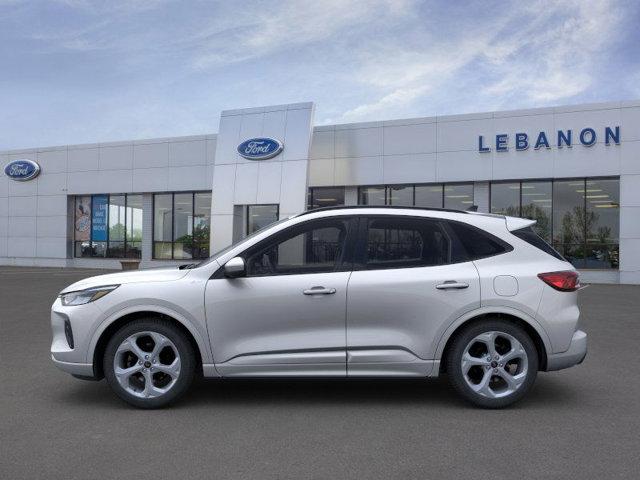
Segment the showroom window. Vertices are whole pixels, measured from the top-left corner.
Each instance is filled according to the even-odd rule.
[[[182,192],[178,193],[171,193],[153,194],[153,259],[203,259],[209,257],[211,192]]]
[[[247,205],[246,220],[246,235],[249,235],[269,225],[278,221],[279,213],[279,205],[275,204],[268,204],[264,205]]]
[[[310,210],[318,208],[336,206],[340,206],[345,204],[345,191],[344,187],[315,187],[309,189],[308,196],[307,209]]]
[[[421,185],[399,185],[359,187],[358,192],[358,204],[363,205],[381,205],[404,206],[413,206],[429,208],[441,208],[465,210],[473,205],[474,198],[472,182],[463,184],[443,184]]]
[[[74,202],[74,256],[79,257],[116,258],[141,258],[142,228],[142,218],[143,214],[142,201],[142,194],[101,194],[97,195],[76,196]]]
[[[492,182],[490,193],[491,212],[534,219],[538,222],[533,227],[537,234],[548,242],[576,267],[586,269],[618,269],[619,233],[619,179],[597,179],[589,178],[557,181]]]

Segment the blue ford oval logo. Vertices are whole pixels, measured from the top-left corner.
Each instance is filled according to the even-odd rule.
[[[40,168],[39,164],[31,160],[25,159],[15,160],[6,165],[4,171],[7,176],[13,180],[20,181],[26,181],[37,177],[40,172]]]
[[[270,138],[253,138],[241,143],[237,148],[238,153],[243,157],[252,160],[262,160],[274,157],[280,153],[283,149],[283,144],[278,140]]]

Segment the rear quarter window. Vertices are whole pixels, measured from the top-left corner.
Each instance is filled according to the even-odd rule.
[[[513,250],[513,247],[504,241],[483,230],[473,226],[458,222],[450,221],[446,223],[453,234],[456,240],[453,251],[453,262],[470,261],[498,255]]]
[[[550,245],[543,239],[536,234],[532,227],[523,228],[510,232],[515,236],[544,252],[558,259],[564,261],[568,261]]]

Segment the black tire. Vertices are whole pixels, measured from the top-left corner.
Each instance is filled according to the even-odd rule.
[[[116,332],[108,342],[103,360],[103,367],[106,379],[110,387],[122,400],[138,408],[151,409],[164,407],[178,400],[189,388],[194,378],[196,366],[196,359],[193,347],[186,335],[177,327],[169,321],[155,318],[146,318],[133,321],[125,325]],[[174,385],[165,393],[159,396],[150,398],[144,398],[136,396],[122,387],[116,377],[114,370],[114,360],[119,346],[129,337],[137,333],[146,331],[158,333],[169,339],[177,349],[180,359],[180,370]]]
[[[492,409],[503,408],[520,400],[528,393],[535,381],[539,364],[537,351],[534,343],[526,331],[516,324],[497,318],[489,318],[473,323],[455,335],[446,358],[446,369],[450,384],[464,399],[479,407]],[[479,394],[470,387],[465,379],[462,369],[462,357],[468,344],[479,335],[492,331],[504,333],[513,337],[520,343],[526,353],[528,366],[524,381],[514,392],[502,397],[493,398]],[[481,366],[489,372],[494,368]],[[498,377],[497,382],[502,382]]]

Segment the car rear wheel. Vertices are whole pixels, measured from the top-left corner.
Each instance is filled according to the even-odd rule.
[[[118,330],[110,340],[106,348],[103,364],[105,376],[110,386],[118,396],[130,404],[140,408],[157,408],[165,406],[177,400],[188,388],[193,380],[195,368],[195,355],[190,342],[183,332],[168,321],[157,319],[142,319],[129,323]]]
[[[505,407],[521,399],[531,388],[537,375],[538,365],[538,356],[534,343],[526,332],[515,324],[499,319],[491,320],[487,319],[472,325],[460,332],[454,339],[446,360],[446,366],[451,385],[465,399],[478,406],[486,408],[500,408]]]

